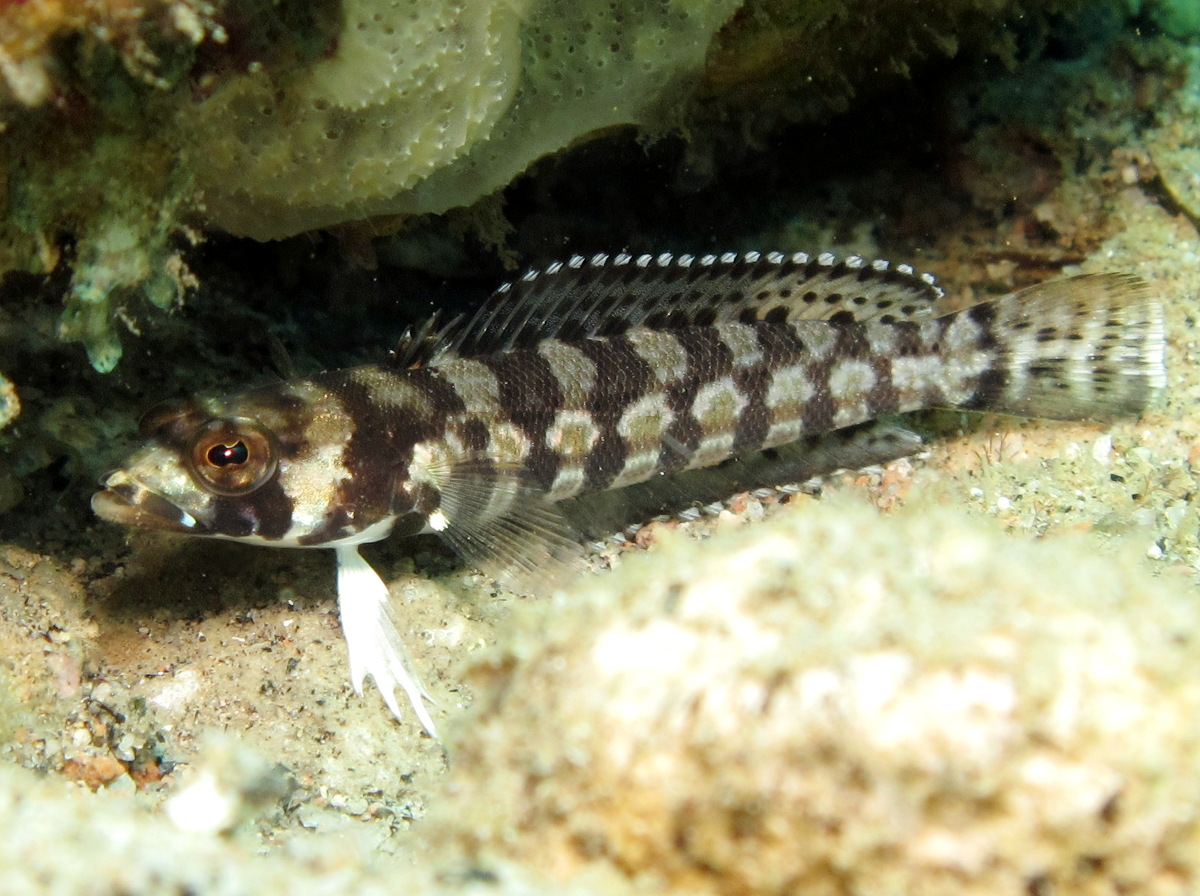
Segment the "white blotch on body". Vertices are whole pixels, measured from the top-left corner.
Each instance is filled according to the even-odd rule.
[[[870,364],[857,360],[847,360],[834,365],[829,376],[829,387],[831,395],[839,401],[852,400],[862,397],[873,388],[876,382],[876,375]]]
[[[585,485],[585,475],[584,468],[578,464],[568,464],[560,467],[547,493],[547,498],[551,501],[560,500],[578,495]]]
[[[752,326],[740,323],[731,322],[719,323],[714,327],[723,343],[730,350],[733,362],[735,368],[746,368],[754,366],[762,362],[763,356],[756,331]]]
[[[623,413],[616,427],[617,431],[630,447],[649,445],[657,445],[676,417],[668,405],[665,393],[656,392],[644,396],[630,404]]]
[[[815,388],[807,373],[807,365],[792,365],[775,371],[772,375],[766,394],[765,400],[768,407],[773,410],[778,408],[806,403],[815,395]]]
[[[688,360],[687,353],[677,338],[667,333],[641,328],[637,328],[627,332],[626,337],[634,351],[641,359],[649,365],[658,385],[665,386],[682,380],[686,376]]]
[[[557,382],[563,397],[564,405],[568,407],[580,407],[585,403],[594,387],[597,369],[595,363],[581,350],[558,340],[548,339],[541,342],[537,348],[537,353],[545,360]]]
[[[703,426],[715,425],[728,426],[736,424],[737,418],[746,405],[746,400],[737,388],[731,377],[727,376],[707,384],[698,389],[692,405],[692,415]]]
[[[565,458],[581,458],[587,456],[595,446],[600,436],[600,430],[589,413],[577,410],[562,410],[557,413],[553,422],[546,432],[545,446]]]
[[[500,407],[499,382],[494,372],[484,363],[470,359],[457,359],[435,367],[438,375],[451,385],[464,404],[467,413],[475,415],[495,414]]]

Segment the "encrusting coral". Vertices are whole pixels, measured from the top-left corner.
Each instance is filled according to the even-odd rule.
[[[55,0],[33,0],[29,3],[0,5],[0,182],[0,193],[0,277],[11,271],[51,272],[70,254],[73,274],[60,327],[60,337],[83,343],[96,370],[111,370],[121,355],[118,325],[135,328],[140,305],[129,300],[138,294],[160,310],[175,306],[192,283],[180,251],[188,180],[175,163],[177,150],[171,124],[198,46],[212,31],[193,6],[185,3],[60,3]]]
[[[205,90],[229,75],[235,53],[254,53],[282,72],[308,61],[301,50],[315,33],[333,37],[318,12],[287,16],[286,26],[269,0],[233,5],[155,1],[62,3],[57,0],[31,0],[27,3],[0,4],[0,195],[0,278],[12,271],[50,272],[66,261],[73,271],[59,330],[60,338],[82,343],[95,370],[111,371],[122,355],[121,331],[138,332],[146,303],[160,310],[174,309],[194,282],[182,252],[200,236],[190,223],[204,224],[193,175],[180,158],[182,137],[177,119]],[[273,50],[267,39],[272,33],[289,38]]]
[[[1034,545],[1005,536],[991,525],[936,506],[885,517],[844,501],[814,502],[736,535],[701,543],[675,536],[661,539],[658,557],[628,559],[624,568],[554,602],[531,607],[497,649],[472,661],[477,703],[459,723],[449,792],[426,835],[435,843],[453,842],[483,867],[499,858],[569,881],[592,866],[617,867],[634,879],[658,881],[663,891],[741,893],[909,892],[913,893],[1170,892],[1200,879],[1200,690],[1195,677],[1200,611],[1188,588],[1152,581],[1131,550],[1108,559],[1094,556],[1094,545],[1066,537]]]

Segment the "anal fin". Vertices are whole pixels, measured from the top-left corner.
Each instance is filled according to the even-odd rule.
[[[590,542],[599,542],[663,515],[677,515],[692,507],[705,507],[740,492],[798,484],[840,469],[855,469],[888,462],[917,452],[923,442],[919,435],[891,421],[873,421],[801,440],[780,447],[738,456],[718,465],[655,478],[623,489],[564,500],[557,506],[580,536]]]

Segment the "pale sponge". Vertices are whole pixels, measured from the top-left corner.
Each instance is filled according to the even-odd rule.
[[[699,76],[711,37],[738,8],[741,0],[583,4],[566,0],[482,0],[433,4],[423,0],[346,0],[345,23],[333,54],[281,85],[267,69],[228,82],[187,114],[187,163],[202,188],[209,224],[264,240],[371,216],[434,212],[468,204],[506,184],[534,160],[586,134],[617,124],[639,124],[661,131]]]
[[[663,557],[626,559],[621,569],[568,595],[524,609],[497,649],[473,662],[476,708],[458,722],[449,792],[425,835],[482,863],[511,861],[563,880],[613,867],[664,892],[989,894],[1045,892],[1182,892],[1200,881],[1200,604],[1184,585],[1153,581],[1134,557],[1098,558],[1095,542],[1081,538],[1029,543],[1005,536],[991,523],[945,509],[907,510],[890,518],[843,500],[786,513],[752,530],[701,543],[670,535],[659,544]]]

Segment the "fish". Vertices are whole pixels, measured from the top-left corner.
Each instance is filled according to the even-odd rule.
[[[431,320],[406,333],[389,357],[378,362],[260,386],[235,395],[170,402],[149,410],[139,425],[144,445],[103,479],[90,504],[102,519],[122,525],[281,547],[332,549],[336,553],[338,606],[356,694],[370,676],[396,719],[404,718],[396,691],[403,692],[426,733],[438,736],[428,705],[437,705],[420,680],[390,612],[387,586],[358,549],[395,533],[434,532],[468,564],[521,591],[546,590],[566,581],[582,567],[583,543],[626,510],[647,514],[688,507],[743,490],[801,481],[835,469],[860,467],[913,453],[922,440],[897,421],[907,412],[942,407],[1043,418],[1106,420],[1139,414],[1166,385],[1163,305],[1143,279],[1122,272],[1066,276],[959,309],[930,275],[884,261],[825,253],[622,254],[573,255],[502,284],[470,316]]]

